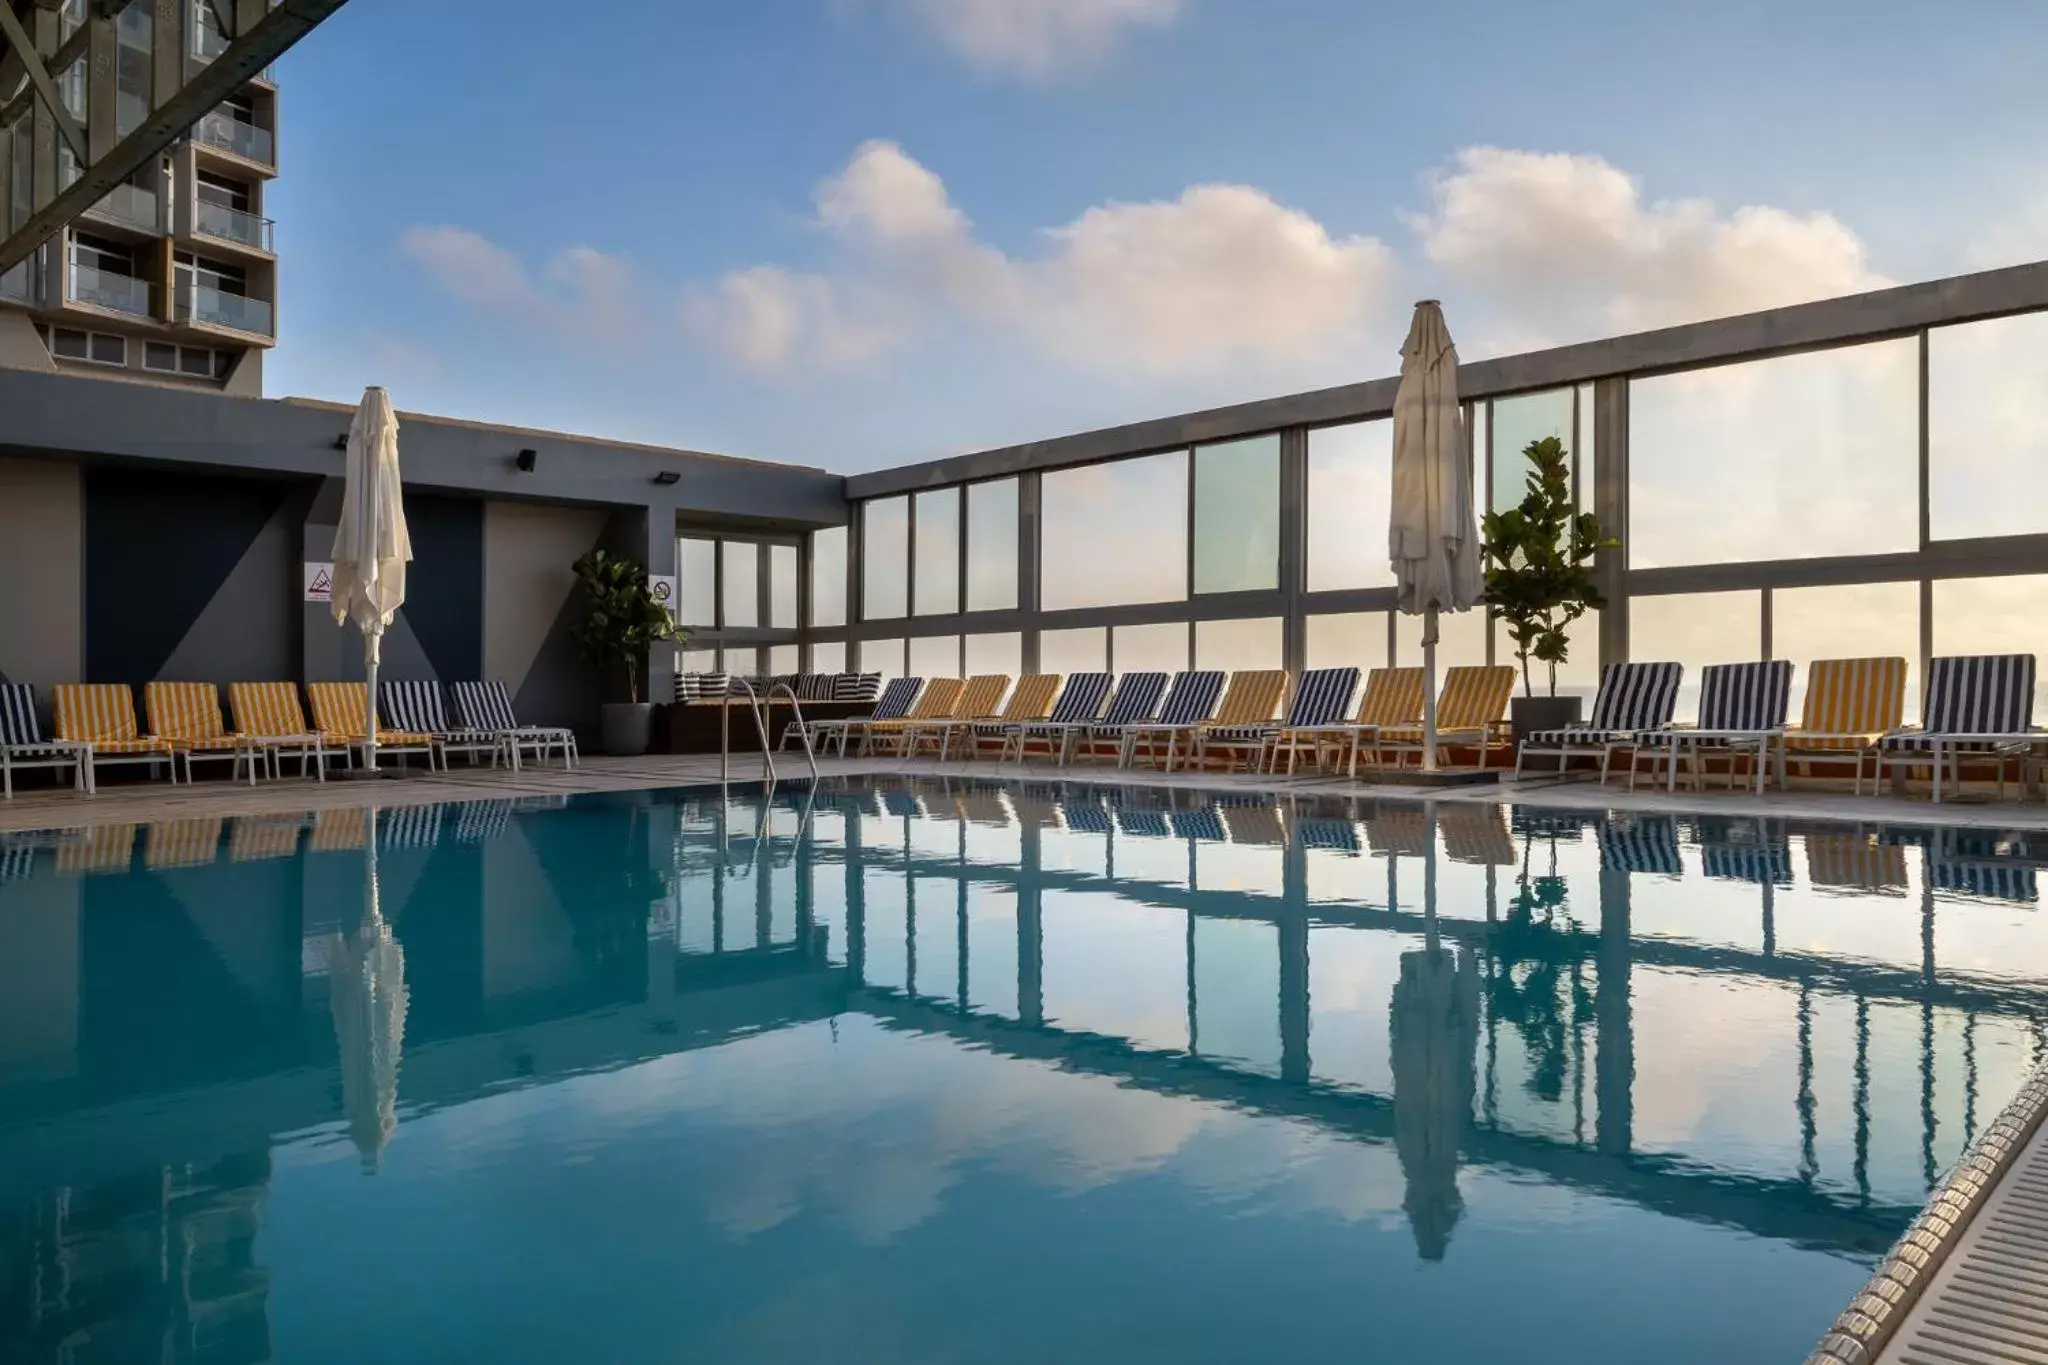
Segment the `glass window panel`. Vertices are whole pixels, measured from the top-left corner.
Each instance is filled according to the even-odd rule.
[[[1015,609],[1018,605],[1019,499],[1017,479],[1006,479],[967,486],[967,555],[966,609],[971,611]]]
[[[1281,668],[1283,664],[1282,625],[1278,617],[1197,622],[1195,636],[1195,668],[1230,671]]]
[[[847,647],[843,642],[819,642],[810,647],[811,671],[817,673],[838,673],[846,671]]]
[[[2021,653],[2043,654],[2043,622],[2048,620],[2048,576],[2028,575],[1972,579],[1937,580],[1932,586],[1933,648],[1935,656],[1970,654]],[[2048,672],[2037,668],[2036,725],[2048,718]]]
[[[1484,665],[1490,625],[1486,611],[1476,610],[1440,615],[1436,663],[1440,674],[1449,667]],[[1419,667],[1424,661],[1422,649],[1423,616],[1396,612],[1395,617],[1395,654],[1391,664],[1401,667]]]
[[[751,678],[760,675],[760,650],[752,647],[727,647],[720,652],[720,669],[729,674]]]
[[[965,675],[1000,673],[1016,676],[1022,673],[1022,637],[1015,633],[969,635],[964,638],[962,667]]]
[[[906,497],[870,500],[863,507],[864,554],[862,611],[864,619],[892,619],[908,614],[908,557],[909,511]]]
[[[1577,477],[1584,488],[1591,490],[1596,475],[1597,465],[1597,436],[1595,418],[1596,386],[1588,382],[1579,386],[1577,399],[1575,452]],[[1582,498],[1582,505],[1591,511],[1591,497],[1590,492]]]
[[[781,676],[797,673],[799,666],[799,647],[793,644],[770,646],[766,652],[766,673],[771,676]]]
[[[1270,590],[1278,586],[1279,538],[1279,438],[1277,434],[1196,448],[1194,453],[1196,490],[1194,593]]]
[[[1905,719],[1917,719],[1919,700],[1920,599],[1918,582],[1774,589],[1772,596],[1772,655],[1795,663],[1789,714],[1795,723],[1801,715],[1811,663],[1820,659],[1898,656],[1908,660]]]
[[[769,552],[771,613],[769,625],[779,628],[792,628],[798,625],[798,551],[794,545],[770,545]]]
[[[684,538],[678,541],[678,570],[677,615],[682,624],[713,628],[717,623],[717,604],[716,581],[718,547],[716,541]]]
[[[1701,669],[1708,664],[1754,661],[1761,658],[1761,593],[1749,591],[1633,597],[1629,603],[1629,659],[1647,662],[1676,661],[1685,665],[1674,717],[1682,722],[1697,719]]]
[[[959,572],[960,490],[956,487],[916,494],[915,536],[916,540],[915,610],[918,615],[951,614],[959,610]]]
[[[846,567],[848,534],[846,527],[833,527],[813,533],[811,540],[811,581],[810,624],[817,626],[840,626],[846,624]]]
[[[880,641],[871,640],[859,642],[857,647],[860,670],[866,672],[878,672],[887,677],[905,676],[905,642],[899,639]]]
[[[2048,484],[2048,312],[1931,329],[1928,334],[1929,511],[1931,536],[1937,540],[2048,532],[2048,499],[2010,496],[2015,488],[2038,489]]]
[[[1492,508],[1499,511],[1517,506],[1525,495],[1528,466],[1524,453],[1529,444],[1552,435],[1561,440],[1568,454],[1573,448],[1573,389],[1566,388],[1493,400],[1491,421],[1492,481]]]
[[[1364,672],[1387,665],[1388,643],[1388,614],[1383,612],[1314,615],[1306,618],[1306,663],[1309,668],[1356,666]]]
[[[1039,667],[1042,672],[1067,674],[1106,670],[1107,630],[1101,627],[1043,631],[1040,636]]]
[[[1115,670],[1119,673],[1138,671],[1156,671],[1177,672],[1187,669],[1189,654],[1189,629],[1185,622],[1115,627],[1112,640]]]
[[[718,651],[714,649],[706,650],[686,650],[679,653],[677,664],[678,673],[700,673],[717,671],[719,667],[719,658]]]
[[[1192,998],[1194,1026],[1191,1050],[1200,1055],[1255,1070],[1278,1072],[1281,1057],[1280,945],[1277,927],[1267,923],[1196,916],[1192,928]]]
[[[1187,594],[1187,452],[1171,453],[1045,473],[1041,486],[1041,605],[1046,610],[1184,600]]]
[[[1381,420],[1312,430],[1308,434],[1308,496],[1306,512],[1307,588],[1312,591],[1374,587],[1394,584],[1387,546],[1391,507],[1392,423]]]
[[[759,597],[758,588],[759,546],[752,542],[724,541],[720,543],[723,573],[723,625],[727,627],[754,627],[759,625]]]
[[[1913,550],[1918,545],[1918,349],[1913,338],[1632,381],[1629,395],[1630,565],[1636,567],[1812,557]]]
[[[949,635],[945,636],[912,638],[908,645],[908,669],[911,674],[927,677],[960,677],[960,637]]]

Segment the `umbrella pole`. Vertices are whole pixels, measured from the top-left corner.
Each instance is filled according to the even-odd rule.
[[[1426,948],[1433,959],[1441,947],[1437,908],[1436,884],[1437,858],[1437,820],[1435,803],[1426,803],[1426,828],[1424,902]]]
[[[1433,607],[1426,610],[1423,635],[1423,648],[1425,672],[1424,715],[1424,747],[1422,759],[1422,771],[1430,773],[1436,772],[1437,767],[1436,660],[1436,649],[1438,634],[1438,611]]]
[[[377,705],[376,700],[380,654],[381,632],[365,631],[366,695],[364,758],[365,772],[377,772]]]
[[[366,891],[365,920],[363,934],[367,938],[381,921],[381,913],[378,866],[378,808],[372,804],[366,811],[367,836],[366,851]]]

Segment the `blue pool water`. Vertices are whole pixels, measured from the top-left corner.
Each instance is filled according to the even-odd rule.
[[[374,913],[360,813],[0,837],[0,1361],[1010,1362],[1798,1360],[1953,1160],[2043,1056],[2048,944],[2035,894],[2041,843],[1991,833],[1390,803],[1250,801],[1151,791],[927,782],[744,794],[702,791],[384,811],[377,824]]]

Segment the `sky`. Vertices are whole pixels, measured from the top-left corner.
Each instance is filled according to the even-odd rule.
[[[1412,300],[1441,297],[1464,356],[1474,358],[2048,257],[2048,34],[2036,0],[1949,5],[1728,0],[1714,7],[1609,3],[1381,5],[1348,0],[755,0],[745,5],[352,0],[280,62],[280,344],[267,363],[267,393],[353,400],[366,383],[385,383],[405,409],[823,466],[849,473],[1392,373]]]

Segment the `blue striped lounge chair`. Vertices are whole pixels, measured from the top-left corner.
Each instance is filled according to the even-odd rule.
[[[871,712],[867,716],[810,721],[809,726],[814,747],[822,750],[837,742],[837,752],[844,757],[851,739],[864,736],[872,722],[901,720],[909,716],[924,688],[925,680],[922,676],[905,676],[890,680],[882,689]]]
[[[1601,782],[1606,782],[1614,753],[1620,749],[1633,749],[1670,725],[1684,666],[1676,662],[1628,662],[1605,666],[1589,723],[1528,734],[1517,752],[1516,775],[1519,780],[1525,760],[1533,756],[1556,756],[1561,773],[1571,757],[1598,754],[1601,760]]]
[[[1075,790],[1065,794],[1058,805],[1062,824],[1068,832],[1108,835],[1112,830],[1112,816],[1101,792],[1093,790]]]
[[[1683,874],[1676,823],[1669,815],[1632,816],[1613,814],[1599,826],[1598,837],[1602,868],[1624,872],[1678,877]]]
[[[1226,674],[1219,670],[1194,670],[1177,673],[1154,719],[1127,724],[1120,737],[1119,764],[1130,768],[1142,751],[1147,758],[1159,756],[1162,740],[1165,765],[1171,771],[1179,739],[1215,715],[1226,684]]]
[[[379,849],[418,850],[431,850],[438,846],[445,808],[437,803],[386,808],[378,816],[377,832]]]
[[[1044,740],[1048,754],[1057,751],[1062,765],[1068,760],[1070,738],[1077,730],[1103,723],[1105,703],[1109,700],[1114,678],[1107,672],[1080,672],[1068,676],[1049,714],[1042,720],[1018,722],[1005,726],[1003,756],[1022,764],[1033,741]]]
[[[2034,757],[2048,735],[2032,725],[2037,660],[2030,654],[1936,657],[1929,665],[1925,722],[1918,730],[1900,730],[1880,740],[1877,757],[1877,780],[1881,787],[1888,767],[1895,779],[1920,766],[1931,768],[1932,801],[1942,800],[1944,768],[1955,785],[1960,785],[1960,761],[1965,755],[1992,756],[1998,765],[2002,796],[2004,762],[2009,756]]]
[[[1757,793],[1763,793],[1767,760],[1780,746],[1787,722],[1793,666],[1787,659],[1758,662],[1712,665],[1703,669],[1699,719],[1694,726],[1673,726],[1645,738],[1639,747],[1651,756],[1653,779],[1658,762],[1666,766],[1667,790],[1674,790],[1679,762],[1689,758],[1694,791],[1701,788],[1703,757],[1710,752],[1728,756],[1730,783],[1735,783],[1735,757],[1744,754],[1752,755]],[[1638,766],[1631,761],[1629,779],[1633,790]]]
[[[1782,822],[1743,818],[1703,817],[1697,823],[1696,835],[1701,853],[1702,870],[1707,877],[1789,888],[1793,883],[1790,840]]]
[[[1925,875],[1930,888],[1973,898],[2032,904],[2038,900],[2036,870],[2026,862],[2000,854],[1996,847],[1986,847],[1980,831],[1950,829],[1935,832],[1925,845]]]
[[[384,724],[395,730],[430,735],[444,752],[468,754],[473,765],[481,756],[488,755],[493,768],[506,756],[509,741],[501,735],[451,725],[447,716],[441,686],[435,681],[402,681],[386,680],[379,683],[379,700]]]
[[[37,713],[32,687],[25,683],[0,683],[0,795],[12,799],[14,771],[21,769],[71,769],[75,789],[86,791],[91,745],[45,738]]]
[[[1052,718],[1018,727],[1010,737],[1011,751],[1020,763],[1028,746],[1034,741],[1043,741],[1049,753],[1057,752],[1061,766],[1069,764],[1076,756],[1089,757],[1101,743],[1114,743],[1120,750],[1123,735],[1130,726],[1151,721],[1157,713],[1170,676],[1162,672],[1136,672],[1124,674],[1116,685],[1105,712],[1069,722]]]
[[[1303,674],[1284,718],[1281,722],[1232,727],[1220,726],[1203,731],[1198,742],[1198,761],[1205,760],[1211,749],[1252,753],[1252,766],[1277,771],[1280,751],[1287,750],[1289,774],[1293,773],[1301,745],[1280,743],[1281,737],[1316,735],[1344,725],[1350,716],[1362,672],[1354,666],[1306,670]]]
[[[514,770],[519,769],[523,755],[530,750],[538,762],[545,763],[550,754],[559,752],[567,769],[578,765],[580,758],[574,733],[568,728],[520,725],[507,689],[502,680],[455,682],[450,689],[459,728],[493,735],[503,739]]]

